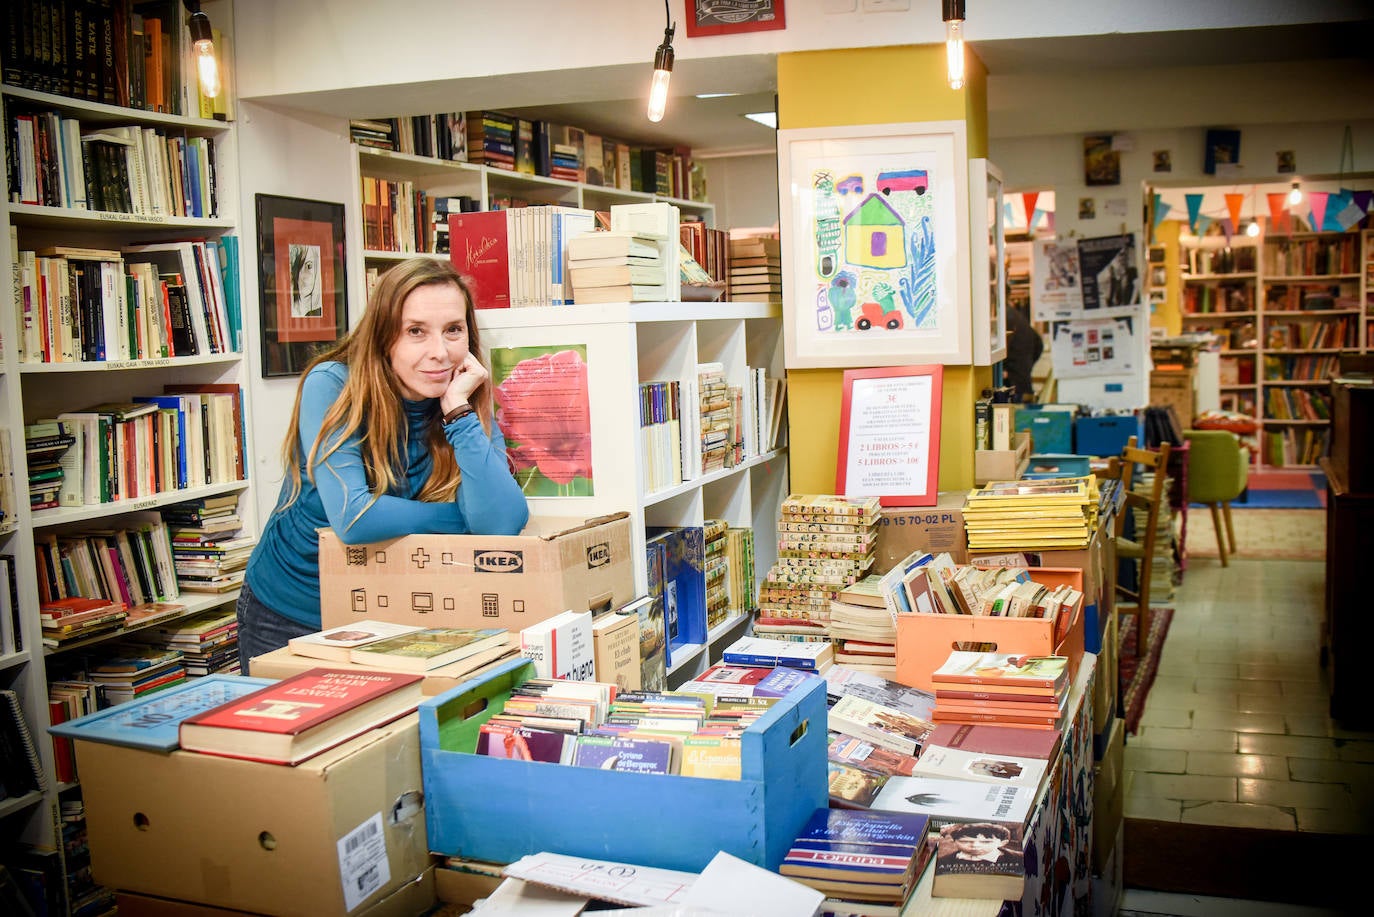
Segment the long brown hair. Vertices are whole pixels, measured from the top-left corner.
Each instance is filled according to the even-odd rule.
[[[408,296],[421,286],[447,284],[458,288],[464,299],[470,353],[482,359],[472,291],[449,262],[417,257],[395,265],[381,277],[359,324],[338,345],[309,362],[297,391],[282,456],[291,487],[282,509],[292,504],[300,494],[302,457],[299,432],[301,395],[305,376],[318,364],[333,360],[349,367],[343,390],[324,416],[318,435],[305,458],[306,472],[313,484],[315,471],[347,438],[361,431],[360,448],[372,502],[398,484],[405,476],[405,445],[408,431],[401,389],[391,366],[390,351],[401,331],[403,307]],[[426,440],[433,471],[416,499],[429,502],[452,501],[462,476],[444,432],[437,398]],[[489,434],[492,412],[491,387],[489,381],[476,389],[469,399]]]

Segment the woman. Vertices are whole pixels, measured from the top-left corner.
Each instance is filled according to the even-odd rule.
[[[322,299],[322,292],[319,282],[320,247],[313,245],[291,244],[289,252],[292,299],[291,313],[293,318],[308,317],[319,317],[323,316]]]
[[[321,630],[317,528],[329,525],[345,544],[369,543],[415,533],[466,534],[516,534],[528,519],[528,507],[507,463],[504,439],[493,418],[488,370],[482,363],[471,290],[449,264],[427,259],[415,259],[396,265],[382,277],[359,325],[335,347],[312,362],[301,380],[282,453],[286,471],[278,503],[250,559],[237,607],[240,659],[246,672],[250,658],[285,645],[289,638]]]

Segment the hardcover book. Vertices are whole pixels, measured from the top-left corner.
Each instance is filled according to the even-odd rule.
[[[967,725],[946,725],[937,725],[926,740],[928,744],[971,752],[1003,754],[1052,760],[1058,752],[1062,739],[1062,731],[1042,732],[995,726]]]
[[[413,710],[421,699],[421,675],[390,672],[366,672],[313,669],[268,686],[234,701],[195,715],[180,723],[180,741],[183,749],[279,764],[296,764],[379,725],[383,725]]]
[[[833,648],[829,642],[815,641],[794,641],[756,637],[742,637],[723,651],[722,660],[726,664],[748,666],[787,667],[812,672],[822,672],[833,663]]]
[[[146,698],[129,702],[51,726],[48,731],[55,736],[168,752],[179,747],[178,733],[181,722],[189,717],[239,699],[277,682],[267,679],[235,675],[209,675],[163,690]]]
[[[455,268],[472,282],[476,308],[511,308],[511,288],[509,256],[510,209],[478,212],[449,213],[450,258]]]
[[[1036,796],[1036,787],[997,785],[967,780],[924,776],[894,776],[889,779],[873,804],[875,809],[893,812],[910,812],[927,815],[937,823],[997,821],[1024,824],[1030,815]]]
[[[397,670],[425,672],[510,642],[508,632],[502,628],[426,628],[412,631],[350,649],[349,661],[363,665],[382,667]]]
[[[905,755],[915,755],[933,726],[930,722],[895,709],[851,695],[840,698],[830,709],[828,716],[829,728],[835,732],[866,739]]]
[[[296,655],[342,662],[349,662],[351,649],[422,629],[418,626],[370,620],[365,620],[323,631],[289,639],[288,646],[291,652]]]

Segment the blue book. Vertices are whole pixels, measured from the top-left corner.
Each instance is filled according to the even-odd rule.
[[[206,243],[216,250],[225,296],[227,318],[229,327],[229,344],[234,352],[242,352],[242,313],[239,284],[239,238],[234,235],[227,235],[220,238],[217,243],[213,241]]]
[[[49,732],[57,736],[167,752],[179,748],[179,727],[181,722],[193,715],[225,704],[274,683],[272,679],[233,675],[211,675],[191,680],[181,685],[154,693],[145,699],[128,702],[49,727]]]
[[[188,216],[197,217],[205,217],[201,198],[199,152],[194,143],[188,142],[184,145],[184,167],[186,180],[186,207]]]

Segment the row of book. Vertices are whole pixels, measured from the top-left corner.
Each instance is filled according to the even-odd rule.
[[[238,237],[229,235],[217,240],[158,243],[126,247],[122,250],[57,246],[32,251],[19,249],[11,226],[11,244],[18,273],[18,359],[25,363],[102,362],[180,357],[234,352],[241,349],[242,313],[240,302]]]
[[[1270,312],[1291,311],[1316,311],[1345,309],[1359,310],[1358,283],[1352,278],[1342,291],[1342,284],[1334,283],[1276,284],[1268,285],[1265,292],[1265,310]]]
[[[12,38],[4,59],[3,80],[8,85],[116,106],[207,118],[233,119],[228,84],[214,100],[204,95],[199,86],[193,47],[183,6],[178,0],[142,0],[136,3],[66,3],[55,0],[35,0],[6,5],[7,33]],[[218,60],[233,61],[232,52],[221,30],[211,27]],[[227,78],[229,67],[220,68]]]
[[[14,203],[149,216],[212,218],[219,215],[215,166],[216,152],[212,138],[172,134],[153,127],[107,126],[83,131],[79,120],[50,111],[10,114],[7,133],[13,146],[8,160],[9,198]]]
[[[776,238],[753,236],[742,238],[730,238],[728,245],[729,256],[728,269],[728,299],[735,301],[765,301],[780,302],[782,298],[780,241]]]
[[[1269,322],[1265,326],[1266,349],[1273,350],[1298,349],[1303,350],[1342,349],[1357,346],[1358,319],[1350,317],[1337,318],[1307,321]]]
[[[1329,420],[1331,415],[1329,396],[1319,390],[1303,387],[1280,386],[1282,387],[1267,387],[1265,393],[1265,418],[1272,419],[1313,420]]]
[[[179,586],[184,592],[220,594],[238,589],[242,585],[248,560],[257,542],[256,537],[244,533],[242,520],[237,511],[238,494],[225,494],[180,503],[165,508],[160,512],[170,531],[172,556]]]
[[[1215,249],[1205,248],[1190,248],[1184,249],[1187,259],[1187,268],[1194,275],[1209,275],[1239,273],[1252,273],[1256,272],[1257,256],[1257,247],[1247,245]]]
[[[1185,314],[1209,314],[1221,312],[1253,312],[1255,308],[1254,283],[1233,283],[1229,284],[1192,284],[1184,287],[1183,310]]]
[[[435,195],[415,188],[415,182],[405,180],[393,181],[363,175],[362,182],[363,245],[365,249],[403,253],[446,253],[450,252],[448,214],[453,213],[469,213],[481,210],[480,202],[468,196]]]
[[[437,114],[375,119],[350,119],[350,140],[360,146],[452,161],[467,161],[467,116],[465,112],[446,112]]]
[[[1360,239],[1359,234],[1342,234],[1337,236],[1306,239],[1282,239],[1265,242],[1263,259],[1264,273],[1268,276],[1315,276],[1357,273],[1359,269]]]
[[[1265,430],[1262,436],[1263,461],[1267,466],[1284,467],[1298,465],[1315,465],[1320,458],[1328,454],[1330,446],[1330,431],[1325,428],[1315,430],[1286,428],[1278,430]]]
[[[1331,378],[1339,374],[1339,357],[1333,354],[1327,355],[1292,357],[1282,357],[1275,355],[1265,355],[1264,360],[1264,378],[1268,381],[1309,380],[1323,380]],[[1239,382],[1254,382],[1252,369],[1250,378],[1232,380]],[[1234,364],[1253,366],[1249,361],[1228,361]]]

